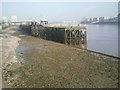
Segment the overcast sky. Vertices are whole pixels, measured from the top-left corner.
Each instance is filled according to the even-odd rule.
[[[78,21],[82,19],[82,18],[86,16],[91,17],[110,16],[109,17],[117,16],[118,12],[118,3],[116,2],[2,2],[2,16],[6,16],[6,17],[10,18],[15,15],[16,16],[20,19],[45,19],[51,22],[52,21],[54,22],[68,20],[78,20]],[[1,2],[0,4],[1,6]]]
[[[116,2],[120,1],[120,0],[2,0],[2,2]]]

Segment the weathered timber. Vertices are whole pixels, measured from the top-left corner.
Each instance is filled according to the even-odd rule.
[[[25,30],[23,31],[29,33],[27,34],[32,34],[31,30],[32,26],[30,25],[20,25],[20,27],[19,25],[20,29]]]
[[[46,26],[40,25],[34,22],[30,25],[26,26],[26,27],[24,26],[23,25],[24,30],[28,30],[33,36],[39,37],[46,40],[49,40],[62,43],[70,45],[76,45],[85,44],[86,42],[87,35],[86,34],[86,28],[84,27],[78,26],[80,25],[76,26],[58,26],[60,27]],[[29,29],[28,27],[29,26]]]

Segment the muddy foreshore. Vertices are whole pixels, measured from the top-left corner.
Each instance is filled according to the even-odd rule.
[[[16,63],[12,64],[7,64],[7,66],[6,67],[4,63],[3,66],[3,88],[11,87],[12,88],[117,88],[118,86],[118,59],[91,52],[85,50],[79,49],[64,45],[64,44],[57,43],[50,41],[45,40],[27,35],[24,31],[19,30],[19,33],[18,31],[13,34],[8,34],[15,39],[11,38],[6,38],[7,40],[5,41],[4,39],[3,44],[3,50],[2,54],[4,52],[3,58],[3,62],[6,62],[10,60],[15,60],[12,58],[12,53],[6,51],[9,51],[9,48],[5,48],[8,47],[5,45],[12,46],[10,50],[11,51],[13,50],[13,52],[16,51],[15,55],[16,59]],[[11,56],[7,58],[8,54],[7,53]],[[18,46],[16,50],[15,51],[16,46]],[[12,41],[6,41],[10,40],[13,39]],[[17,40],[15,38],[16,36]],[[14,43],[9,43],[12,42]],[[18,45],[19,42],[19,47]]]
[[[16,53],[15,51],[19,44],[18,42],[20,41],[20,38],[13,36],[12,34],[16,32],[15,29],[16,31],[17,27],[11,27],[9,28],[3,29],[1,33],[0,34],[0,38],[1,36],[0,41],[1,42],[0,45],[1,49],[2,47],[1,52],[2,57],[1,60],[2,58],[1,62],[2,74],[2,87],[10,87],[8,86],[13,83],[10,82],[14,79],[13,78],[10,77],[13,76],[13,73],[15,69],[16,69],[20,62],[18,60],[17,62]],[[16,75],[14,75],[14,78],[15,78]]]

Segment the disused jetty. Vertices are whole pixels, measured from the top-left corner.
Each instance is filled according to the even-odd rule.
[[[86,28],[85,26],[81,26],[78,24],[79,25],[69,26],[65,26],[61,25],[57,26],[53,26],[46,24],[48,25],[42,25],[35,22],[31,22],[31,24],[23,25],[20,26],[21,28],[29,32],[30,34],[31,32],[31,35],[42,38],[42,39],[49,40],[62,43],[70,45],[76,45],[85,44],[86,42],[87,36],[86,32]]]

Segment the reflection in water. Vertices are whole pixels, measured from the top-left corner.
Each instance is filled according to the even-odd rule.
[[[90,50],[106,54],[114,56],[117,56],[118,58],[118,27],[117,23],[116,25],[100,25],[95,24],[91,25],[88,25],[87,28],[87,36],[88,34],[87,43],[87,49]]]

